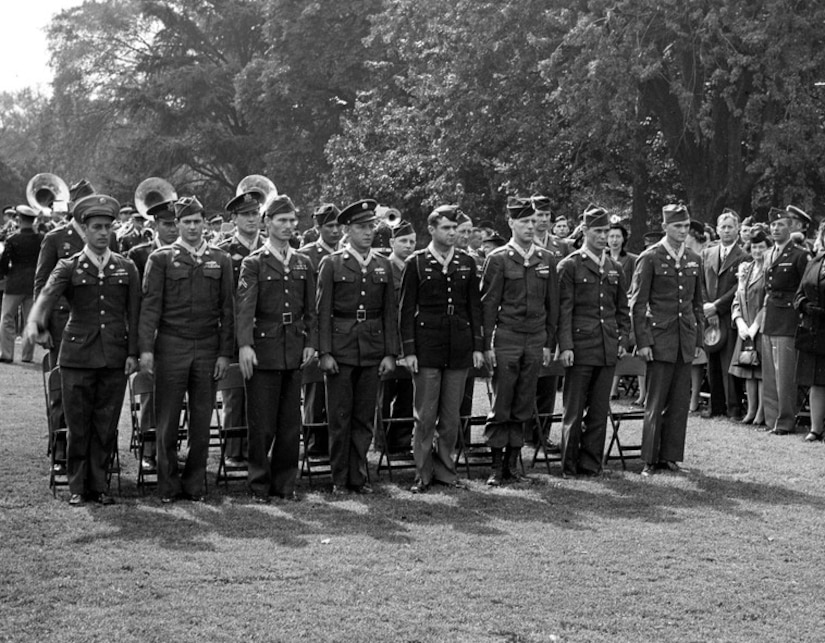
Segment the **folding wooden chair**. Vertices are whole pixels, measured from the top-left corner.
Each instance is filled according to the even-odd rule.
[[[413,416],[401,417],[384,417],[384,401],[391,383],[405,380],[410,382],[412,375],[405,366],[398,364],[394,370],[382,376],[379,385],[374,417],[375,432],[381,431],[383,438],[379,444],[379,457],[375,474],[379,475],[386,459],[386,468],[391,482],[393,469],[415,469],[415,463],[411,452],[401,453],[393,453],[388,446],[391,432],[394,427],[400,424],[412,424],[414,420]]]
[[[474,438],[473,429],[485,425],[492,403],[492,389],[491,380],[492,374],[486,367],[481,369],[471,369],[471,376],[475,384],[480,380],[484,383],[487,402],[486,408],[479,410],[472,408],[470,413],[461,416],[461,428],[458,438],[455,462],[457,468],[462,458],[468,479],[471,477],[470,472],[472,468],[482,467],[488,469],[492,466],[492,456],[491,451],[485,441]]]
[[[550,462],[561,462],[561,454],[558,448],[551,448],[550,434],[554,423],[561,424],[562,414],[554,411],[539,413],[538,404],[534,405],[533,422],[535,423],[538,440],[534,447],[531,468],[535,467],[537,462],[545,462],[547,473],[551,474]],[[547,366],[540,369],[539,378],[564,376],[564,368],[559,360],[554,360]]]
[[[49,432],[47,443],[47,456],[51,455],[51,447],[52,443],[51,434],[51,410],[48,379],[51,371],[51,363],[50,352],[45,352],[41,362],[41,372],[44,395],[46,416],[47,418],[47,428]]]
[[[641,445],[622,445],[619,434],[623,422],[634,421],[643,421],[645,416],[645,409],[616,410],[611,402],[609,409],[608,416],[612,430],[612,436],[603,458],[603,465],[612,460],[621,460],[622,468],[626,470],[626,458],[641,458]],[[617,363],[615,375],[620,377],[639,376],[646,374],[646,362],[634,355],[627,355]],[[618,455],[611,455],[615,444]]]
[[[53,426],[55,422],[51,412],[51,402],[54,396],[60,392],[62,385],[62,379],[59,367],[53,367],[44,379],[45,387],[47,418],[49,429],[49,445],[48,449],[49,457],[49,486],[55,497],[59,486],[68,486],[67,463],[67,447],[68,429],[64,426]],[[61,472],[56,471],[58,466],[62,468]],[[58,453],[64,454],[58,457]]]
[[[231,480],[246,480],[248,476],[248,468],[245,463],[231,466],[227,465],[226,460],[227,440],[247,438],[249,428],[245,425],[241,426],[224,426],[222,412],[216,398],[215,413],[217,420],[217,429],[220,448],[220,459],[216,479],[217,484],[223,481],[225,488]],[[245,383],[238,364],[233,362],[229,367],[224,377],[217,382],[217,390],[219,395],[229,391],[245,391]]]
[[[129,379],[130,412],[132,427],[132,446],[138,465],[137,486],[142,494],[146,487],[157,484],[157,470],[147,470],[144,466],[146,443],[157,443],[158,437],[157,427],[153,421],[149,427],[141,427],[141,396],[154,394],[154,381],[152,376],[144,372],[138,372]]]
[[[302,451],[300,477],[306,475],[311,486],[313,482],[313,475],[331,475],[331,469],[329,455],[315,456],[310,454],[309,445],[313,443],[316,430],[323,427],[328,427],[327,422],[320,421],[313,416],[313,412],[309,405],[303,402],[301,438],[303,445]],[[302,370],[302,399],[306,401],[306,393],[307,385],[316,384],[316,393],[323,393],[325,389],[324,375],[319,368],[317,361],[313,361]]]

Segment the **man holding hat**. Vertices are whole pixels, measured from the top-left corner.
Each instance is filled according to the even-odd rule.
[[[485,428],[485,437],[492,451],[493,465],[487,485],[498,486],[509,477],[518,480],[518,458],[523,445],[525,424],[533,415],[537,381],[540,368],[549,364],[556,344],[556,332],[559,310],[558,280],[555,261],[548,250],[533,245],[536,218],[531,199],[510,197],[507,208],[512,237],[504,246],[491,252],[485,262],[482,287],[483,343],[488,364],[493,368],[493,403]]]
[[[775,435],[786,435],[794,431],[797,408],[797,388],[795,372],[797,354],[794,342],[795,333],[799,322],[798,313],[792,304],[810,257],[806,249],[795,244],[791,238],[793,231],[805,230],[811,219],[806,213],[790,204],[783,210],[773,208],[769,214],[771,235],[774,243],[765,260],[765,273],[764,278],[766,295],[762,328],[762,399],[767,431]]]
[[[227,203],[225,208],[235,227],[235,233],[217,246],[229,254],[232,264],[234,285],[237,287],[243,260],[264,245],[264,237],[260,234],[261,210],[263,194],[256,189],[236,196]],[[228,427],[247,426],[245,408],[245,393],[243,389],[234,389],[222,392],[223,408],[223,426]],[[247,452],[247,441],[242,438],[232,438],[227,440],[226,449],[226,467],[243,468]],[[238,362],[238,347],[236,343],[233,361]]]
[[[558,338],[561,362],[565,368],[564,387],[564,410],[561,447],[563,474],[573,476],[578,474],[597,475],[601,473],[611,386],[617,360],[625,355],[630,345],[630,319],[623,267],[605,252],[610,225],[607,210],[591,205],[583,214],[582,226],[584,241],[582,248],[566,257],[558,264],[560,303]]]
[[[650,476],[658,469],[677,471],[683,458],[691,385],[691,365],[698,347],[702,347],[703,309],[700,256],[685,246],[691,219],[686,207],[680,204],[663,206],[663,222],[664,238],[641,253],[636,264],[630,296],[632,317],[638,355],[647,362],[646,383],[646,403],[642,442],[643,476]]]
[[[37,214],[33,209],[26,205],[19,205],[16,209],[19,230],[7,238],[0,259],[0,280],[6,279],[5,289],[2,295],[2,312],[0,312],[0,362],[13,363],[16,336],[18,311],[22,309],[23,319],[27,318],[33,303],[33,286],[36,266],[43,235],[34,231],[33,227]],[[23,362],[31,362],[33,358],[34,344],[24,338],[21,357]]]
[[[48,319],[53,308],[64,295],[70,304],[70,315],[63,334],[58,361],[60,367],[66,424],[68,428],[67,461],[71,505],[81,505],[87,499],[106,505],[115,502],[107,493],[106,472],[115,447],[116,431],[128,376],[135,370],[137,363],[137,330],[140,296],[138,271],[131,261],[110,251],[112,226],[119,209],[119,203],[107,195],[90,195],[75,202],[73,212],[85,240],[82,251],[60,261],[42,290],[30,314],[26,330],[27,336],[45,344],[49,342]]]
[[[334,494],[346,494],[349,490],[361,493],[373,493],[367,482],[366,455],[373,437],[373,417],[380,377],[395,368],[395,359],[399,353],[396,300],[389,260],[371,248],[374,239],[377,201],[366,199],[350,204],[337,217],[349,238],[349,245],[322,260],[318,279],[317,308],[319,322],[320,368],[325,374],[331,463]]]
[[[339,208],[331,203],[325,203],[318,206],[313,214],[315,225],[309,232],[315,232],[314,237],[306,233],[305,238],[308,242],[298,251],[308,258],[312,267],[316,283],[322,259],[337,251],[342,237],[342,225],[338,222]],[[304,422],[316,425],[311,434],[308,447],[309,455],[313,457],[322,457],[328,455],[329,441],[327,429],[323,423],[326,419],[326,399],[323,383],[311,382],[305,386],[304,396]]]
[[[139,341],[141,369],[155,376],[155,404],[158,428],[158,491],[163,503],[168,503],[178,497],[198,501],[204,500],[204,482],[208,453],[210,420],[215,398],[215,381],[223,377],[231,361],[234,345],[233,293],[234,283],[230,258],[225,252],[204,242],[204,208],[195,196],[179,198],[174,205],[179,237],[171,246],[156,250],[149,257],[143,282],[144,297],[140,312]],[[179,420],[184,394],[188,394],[189,424],[189,450],[183,472],[179,472],[176,450]]]
[[[271,496],[296,500],[295,487],[298,470],[301,421],[300,411],[301,369],[317,356],[318,339],[315,306],[315,277],[308,258],[288,245],[297,224],[295,207],[288,196],[281,194],[269,198],[262,209],[268,237],[263,247],[243,260],[237,295],[236,328],[240,370],[247,381],[249,442],[248,482],[254,500],[266,503]]]
[[[417,476],[411,489],[412,493],[423,493],[434,483],[456,487],[455,449],[460,427],[460,410],[468,369],[473,366],[480,369],[483,365],[480,294],[475,262],[465,252],[455,250],[456,230],[460,211],[456,205],[441,205],[428,216],[428,229],[432,240],[426,249],[417,252],[407,261],[403,274],[400,308],[400,330],[405,364],[413,375],[414,391],[414,416],[413,451]]]

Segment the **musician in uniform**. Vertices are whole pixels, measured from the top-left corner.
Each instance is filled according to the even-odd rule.
[[[703,301],[701,281],[701,260],[699,255],[685,246],[690,224],[688,209],[682,205],[666,205],[663,209],[664,238],[641,253],[637,261],[630,295],[633,325],[638,355],[647,362],[646,381],[646,403],[642,442],[643,476],[650,476],[658,469],[677,471],[683,458],[691,385],[691,366],[698,347],[702,347]]]
[[[417,475],[411,489],[412,493],[423,493],[434,483],[456,487],[455,449],[460,428],[460,407],[468,371],[472,365],[479,369],[483,363],[479,283],[474,260],[465,252],[455,249],[456,230],[460,211],[456,206],[444,205],[435,209],[428,217],[428,229],[432,240],[426,249],[416,252],[406,263],[403,275],[400,306],[400,330],[404,363],[413,375],[414,391],[414,419],[413,450]]]
[[[233,355],[234,339],[234,283],[230,258],[225,252],[207,244],[204,238],[205,219],[203,207],[195,196],[179,198],[174,206],[180,237],[170,246],[150,254],[143,283],[144,297],[140,312],[139,339],[141,369],[155,376],[155,405],[158,427],[158,491],[163,503],[168,503],[178,497],[198,501],[204,500],[210,421],[215,399],[215,382],[224,376]],[[176,450],[180,415],[184,393],[188,394],[189,424],[189,450],[183,472],[179,473]]]
[[[242,260],[264,245],[264,239],[260,232],[261,215],[260,210],[264,196],[259,190],[252,190],[236,196],[226,204],[225,209],[235,227],[235,231],[232,236],[223,240],[218,247],[228,253],[232,262],[233,282],[237,286],[240,275]],[[228,427],[247,426],[244,390],[233,389],[222,392],[223,412],[223,426]],[[227,467],[239,468],[244,466],[247,450],[247,441],[242,438],[232,438],[227,440],[225,454]],[[233,361],[238,362],[238,347],[236,343]]]
[[[793,205],[789,205],[783,210],[773,208],[770,213],[770,230],[775,246],[768,252],[765,262],[765,286],[766,294],[762,327],[762,369],[763,381],[762,396],[766,430],[775,435],[785,435],[794,432],[797,407],[797,392],[796,375],[797,353],[793,339],[800,319],[792,304],[810,258],[808,250],[794,243],[791,237],[793,231],[803,229],[810,221],[809,215]]]
[[[120,203],[107,195],[91,195],[77,201],[74,206],[74,215],[85,241],[82,251],[60,261],[42,289],[29,318],[26,334],[42,343],[50,341],[47,330],[50,312],[63,296],[69,302],[70,312],[63,334],[58,361],[60,367],[66,422],[68,428],[67,461],[71,505],[78,506],[88,499],[106,505],[115,501],[107,492],[106,472],[115,446],[118,422],[128,376],[135,370],[137,363],[137,330],[140,296],[139,278],[133,262],[109,250],[113,225]]]
[[[243,260],[236,301],[236,330],[241,373],[248,380],[249,484],[254,500],[268,503],[270,496],[296,500],[295,487],[298,470],[301,419],[300,415],[301,369],[317,356],[317,319],[315,309],[315,278],[309,259],[291,248],[289,241],[297,224],[295,208],[289,197],[282,194],[271,197],[265,205],[263,214],[268,237],[263,247]]]
[[[372,493],[371,487],[367,484],[366,455],[373,436],[373,417],[380,375],[395,369],[395,359],[399,352],[396,303],[390,261],[371,248],[375,232],[376,202],[368,198],[345,207],[338,219],[350,239],[347,246],[322,260],[318,279],[317,308],[319,323],[320,369],[325,373],[329,427],[330,455],[334,494],[345,494],[350,490],[362,493]]]
[[[601,472],[612,379],[618,359],[624,356],[629,346],[630,321],[626,286],[622,266],[605,252],[609,227],[608,212],[601,207],[590,207],[583,214],[583,247],[563,259],[558,265],[560,302],[558,337],[560,360],[565,368],[564,387],[564,406],[561,447],[563,475],[597,475]]]
[[[132,248],[145,242],[144,232],[146,221],[146,217],[143,213],[138,211],[130,202],[121,206],[121,214],[130,216],[130,223],[122,228],[121,234],[117,236],[120,254],[127,255]]]
[[[536,216],[530,199],[510,198],[507,205],[508,223],[512,231],[512,239],[502,247],[491,252],[485,262],[482,286],[483,341],[487,362],[493,370],[493,403],[485,428],[485,437],[492,451],[493,463],[487,485],[498,486],[507,478],[520,479],[517,470],[518,457],[524,442],[525,423],[533,416],[537,378],[540,368],[549,364],[556,341],[558,314],[558,280],[555,261],[548,251],[533,244]]]

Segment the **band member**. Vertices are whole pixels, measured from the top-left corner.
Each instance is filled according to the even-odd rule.
[[[71,505],[78,506],[88,499],[106,505],[115,501],[107,492],[106,473],[115,446],[118,422],[128,375],[135,370],[137,363],[137,330],[140,296],[139,276],[133,262],[110,251],[113,224],[119,209],[119,203],[108,195],[92,195],[79,200],[74,206],[74,215],[85,241],[82,251],[60,261],[40,293],[28,321],[26,334],[42,343],[49,343],[48,318],[62,296],[69,302],[70,312],[63,334],[58,361],[60,367],[66,424],[68,428],[67,463]]]
[[[548,251],[533,245],[536,217],[531,200],[510,197],[507,208],[512,237],[506,245],[491,252],[484,265],[482,292],[484,346],[488,363],[493,369],[493,403],[485,428],[485,437],[492,451],[493,463],[488,485],[497,486],[510,477],[518,480],[517,464],[524,437],[525,424],[532,416],[535,403],[536,384],[540,367],[549,364],[556,341],[556,331],[558,316],[558,280],[555,261]]]
[[[597,475],[601,472],[611,385],[617,360],[625,355],[629,345],[630,323],[627,295],[622,266],[605,253],[609,228],[608,213],[601,207],[590,207],[584,212],[582,225],[584,240],[581,250],[569,255],[558,264],[560,298],[559,337],[560,360],[565,368],[564,387],[564,410],[561,447],[563,475]]]
[[[263,197],[260,191],[249,191],[236,196],[227,203],[225,209],[235,227],[234,234],[220,243],[218,247],[228,253],[232,263],[234,284],[237,287],[243,260],[263,245],[264,239],[260,232],[261,217],[260,213]],[[222,394],[223,410],[223,426],[228,427],[247,426],[245,411],[245,394],[243,389],[224,390]],[[225,463],[227,467],[242,468],[246,459],[247,447],[246,439],[232,438],[226,442]],[[237,344],[233,361],[238,361]]]
[[[344,494],[351,490],[361,493],[372,493],[372,489],[366,482],[366,455],[373,436],[373,414],[376,400],[379,377],[395,368],[395,358],[399,352],[397,329],[397,311],[390,261],[371,248],[375,231],[376,201],[369,199],[353,203],[344,209],[338,218],[349,238],[349,245],[322,260],[318,279],[317,304],[319,323],[320,367],[325,374],[329,425],[330,455],[334,494]]]
[[[149,258],[143,283],[144,297],[140,312],[139,341],[141,368],[155,377],[155,405],[158,427],[158,491],[163,503],[168,503],[178,497],[202,502],[205,493],[204,480],[208,454],[210,421],[215,399],[215,381],[223,377],[232,357],[234,344],[233,303],[234,282],[228,254],[204,242],[204,208],[195,196],[179,198],[174,205],[179,237],[171,246],[157,250]],[[189,426],[189,450],[183,472],[179,473],[176,449],[180,415],[184,393],[188,394]]]
[[[762,343],[763,407],[767,430],[774,435],[786,435],[794,431],[797,406],[797,389],[796,378],[797,352],[793,341],[799,321],[798,314],[792,304],[810,258],[808,250],[792,242],[791,234],[795,230],[804,230],[810,220],[808,214],[790,204],[785,210],[773,209],[770,214],[770,231],[775,245],[766,258],[765,279],[766,300],[764,310]]]
[[[434,483],[456,487],[455,449],[460,427],[460,407],[468,371],[471,366],[480,368],[483,362],[479,284],[474,260],[467,254],[454,248],[459,210],[456,206],[444,205],[435,209],[428,217],[428,229],[432,240],[427,248],[415,253],[406,263],[402,281],[400,311],[400,330],[405,364],[413,374],[414,390],[414,424],[413,450],[417,476],[410,492],[423,493]]]
[[[136,210],[130,202],[122,206],[120,214],[130,216],[130,223],[119,230],[120,234],[116,235],[119,247],[119,252],[126,256],[130,250],[136,246],[145,242],[144,234],[146,221],[146,216],[142,213]]]
[[[322,259],[338,250],[342,235],[342,227],[338,220],[339,210],[334,204],[326,203],[317,207],[313,214],[315,225],[312,229],[318,232],[316,238],[300,248],[299,252],[307,256],[311,264],[316,280]],[[323,383],[310,382],[304,388],[304,422],[315,425],[310,435],[308,450],[309,455],[313,457],[322,457],[328,455],[329,441],[327,428],[322,424],[326,421],[325,394]]]
[[[296,209],[287,195],[277,195],[267,200],[263,214],[268,237],[264,246],[243,260],[237,296],[236,327],[240,370],[247,380],[249,443],[249,485],[255,501],[268,502],[270,496],[296,500],[295,485],[298,469],[301,420],[300,414],[301,368],[317,355],[317,320],[315,310],[315,279],[308,257],[290,248],[289,241],[297,224]]]
[[[702,343],[703,310],[700,257],[684,245],[690,225],[689,213],[684,205],[666,205],[663,209],[664,238],[643,252],[637,260],[630,296],[633,324],[639,356],[647,362],[646,383],[646,403],[642,442],[643,476],[651,476],[658,467],[677,472],[683,458],[691,385],[691,365],[698,348]]]

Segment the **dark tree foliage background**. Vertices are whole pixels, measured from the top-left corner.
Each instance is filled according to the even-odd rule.
[[[817,215],[823,206],[825,143],[825,5],[817,0],[578,0],[350,0],[88,0],[54,17],[49,33],[54,79],[50,97],[25,92],[0,96],[0,194],[5,201],[20,201],[25,181],[36,172],[51,171],[71,182],[83,177],[122,200],[131,200],[136,184],[153,174],[172,180],[180,194],[195,192],[213,209],[220,209],[245,174],[265,173],[307,213],[322,199],[342,204],[368,195],[397,208],[421,227],[427,211],[441,202],[458,202],[475,217],[500,220],[507,195],[542,193],[551,197],[558,212],[574,217],[591,201],[632,217],[635,236],[657,221],[662,203],[683,199],[695,217],[709,222],[726,206],[762,219],[770,206],[793,202]]]

